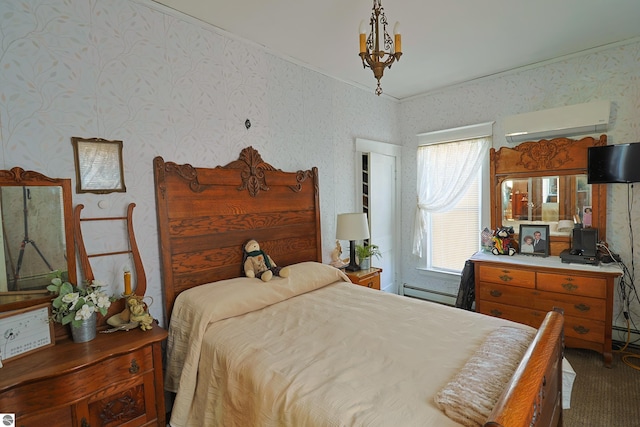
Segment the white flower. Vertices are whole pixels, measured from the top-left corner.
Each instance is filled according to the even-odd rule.
[[[95,292],[92,292],[86,295],[85,300],[90,301],[94,306],[97,302],[97,296]]]
[[[75,316],[75,320],[85,320],[87,319],[94,313],[95,309],[94,307],[87,304],[84,304],[81,309],[77,311]]]
[[[105,286],[105,283],[99,280],[94,279],[91,283],[91,286],[97,288],[101,288]]]
[[[68,304],[68,309],[71,310],[73,309],[78,301],[79,297],[79,293],[77,292],[73,292],[67,294],[62,297],[62,302]]]
[[[109,308],[111,304],[111,302],[107,294],[101,292],[97,294],[97,301],[94,303],[100,308]]]

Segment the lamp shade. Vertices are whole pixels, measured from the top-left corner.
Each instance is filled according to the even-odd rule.
[[[366,213],[345,213],[337,215],[337,223],[336,238],[342,240],[362,240],[370,237]]]

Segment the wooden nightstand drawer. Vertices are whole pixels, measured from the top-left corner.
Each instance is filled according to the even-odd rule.
[[[537,273],[538,277],[538,289],[575,295],[580,295],[601,298],[606,298],[607,283],[606,279],[572,275],[568,274],[567,275],[547,273]]]
[[[479,277],[476,279],[483,282],[488,282],[528,288],[535,288],[536,280],[536,273],[532,271],[521,270],[512,268],[508,268],[488,266],[481,265],[479,269]]]
[[[380,290],[380,275],[383,269],[373,267],[371,268],[354,272],[344,272],[348,276],[352,283],[362,286],[368,287],[373,289]]]

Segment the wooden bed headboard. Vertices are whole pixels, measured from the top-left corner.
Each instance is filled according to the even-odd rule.
[[[186,164],[181,165],[164,161],[162,157],[154,158],[154,177],[166,322],[168,326],[174,301],[180,292],[199,285],[242,275],[242,249],[246,241],[255,238],[278,265],[283,266],[305,261],[322,261],[319,201],[318,172],[316,168],[294,172],[284,172],[263,161],[259,153],[252,146],[242,150],[238,159],[226,165],[212,168],[199,168]]]

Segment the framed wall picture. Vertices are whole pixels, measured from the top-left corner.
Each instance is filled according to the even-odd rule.
[[[0,361],[3,363],[11,359],[23,356],[55,344],[55,337],[53,323],[49,321],[51,303],[42,304],[18,310],[6,312],[0,314]]]
[[[545,256],[543,257],[549,256],[549,225],[535,224],[521,224],[519,231],[519,252],[526,255]]]
[[[99,138],[84,139],[72,136],[72,142],[74,149],[74,156],[76,172],[76,193],[92,193],[103,194],[115,192],[126,192],[124,177],[122,153],[123,141],[110,141]]]

